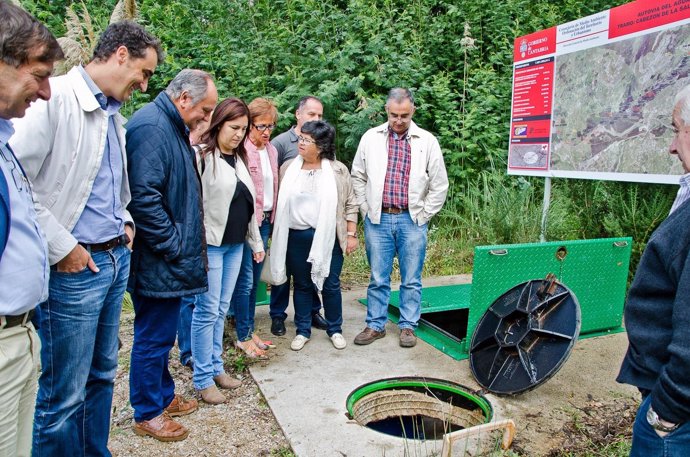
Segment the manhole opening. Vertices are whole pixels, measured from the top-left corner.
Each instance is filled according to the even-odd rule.
[[[490,403],[483,396],[473,393],[464,386],[444,380],[414,377],[382,379],[359,387],[350,394],[347,400],[347,405],[349,416],[360,424],[378,432],[407,439],[422,440],[440,440],[444,434],[482,424],[491,421],[493,413]]]
[[[460,342],[467,337],[469,314],[469,308],[467,308],[429,313],[422,313],[420,321],[424,321],[424,323],[443,333],[450,338],[458,342]]]

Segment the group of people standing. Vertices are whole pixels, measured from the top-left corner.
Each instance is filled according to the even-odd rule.
[[[271,277],[271,333],[283,336],[292,281],[296,334],[290,346],[297,352],[311,339],[311,326],[325,330],[335,349],[345,349],[340,278],[344,257],[358,248],[357,227],[358,212],[364,216],[367,253],[372,269],[366,330],[354,339],[359,346],[383,337],[393,256],[399,257],[403,283],[400,346],[413,347],[420,304],[427,221],[441,208],[448,186],[442,154],[435,137],[413,124],[414,98],[409,89],[391,89],[386,105],[389,121],[364,135],[351,171],[336,159],[335,128],[323,119],[323,103],[315,96],[304,96],[295,107],[296,125],[270,142],[279,114],[271,100],[257,97],[248,104],[237,98],[219,99],[213,76],[199,69],[182,69],[155,99],[134,113],[128,123],[118,112],[136,89],[144,92],[164,54],[159,40],[133,21],[110,24],[100,37],[90,62],[49,80],[55,62],[63,57],[59,44],[45,26],[20,8],[0,0],[0,141],[2,176],[0,180],[0,272],[3,276],[0,291],[0,398],[6,406],[0,414],[0,455],[110,455],[107,447],[114,380],[117,368],[119,318],[125,289],[131,293],[135,314],[130,370],[130,401],[134,411],[134,433],[166,441],[184,440],[190,431],[172,418],[195,412],[199,402],[177,394],[168,366],[170,351],[177,338],[201,399],[213,405],[227,401],[221,390],[238,387],[241,382],[225,371],[222,358],[225,318],[232,315],[237,336],[235,346],[249,358],[264,359],[274,344],[256,334],[254,323],[256,292],[262,270]],[[42,369],[36,391],[39,350]],[[270,262],[265,262],[271,237]]]
[[[442,208],[449,185],[438,140],[414,123],[415,99],[408,89],[392,88],[386,102],[387,122],[367,131],[362,137],[350,172],[335,156],[335,129],[323,119],[323,103],[309,95],[296,106],[297,125],[270,142],[278,114],[271,101],[259,97],[248,104],[234,97],[219,101],[212,76],[201,70],[183,69],[153,101],[137,111],[126,125],[118,110],[136,89],[144,92],[163,56],[160,41],[134,22],[113,23],[102,33],[90,62],[49,80],[55,62],[64,57],[58,42],[43,24],[7,0],[0,2],[0,405],[0,456],[111,455],[107,447],[118,346],[119,319],[125,288],[133,295],[135,317],[130,369],[130,399],[134,412],[134,432],[164,441],[184,440],[190,432],[172,418],[197,410],[198,401],[177,395],[168,367],[170,351],[178,336],[182,353],[191,352],[194,384],[208,404],[226,401],[220,389],[234,388],[240,382],[225,372],[221,356],[223,327],[229,310],[234,314],[238,348],[251,358],[262,358],[273,345],[254,332],[254,298],[262,268],[268,268],[273,284],[270,312],[272,334],[285,335],[289,289],[293,281],[296,334],[290,348],[300,351],[310,339],[312,326],[325,329],[335,348],[345,349],[339,276],[345,255],[357,249],[357,213],[362,214],[367,258],[371,269],[365,329],[353,341],[363,346],[386,336],[385,326],[394,256],[398,258],[401,273],[399,345],[412,348],[421,305],[421,275],[426,248],[428,221]],[[690,253],[690,86],[675,97],[672,114],[675,135],[668,152],[679,157],[685,173],[671,213],[650,238],[628,296],[624,317],[630,344],[617,380],[638,386],[643,398],[634,424],[631,456],[688,455],[690,441],[688,312]],[[269,266],[264,266],[269,236],[272,240]],[[191,148],[190,131],[198,144]]]

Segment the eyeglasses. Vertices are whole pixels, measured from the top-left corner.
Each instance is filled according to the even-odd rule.
[[[304,137],[300,135],[299,137],[298,135],[298,142],[301,143],[308,145],[317,143],[316,142],[316,141],[312,139]]]
[[[268,129],[269,130],[274,130],[276,126],[275,124],[253,124],[253,125],[257,130],[262,132]]]
[[[7,164],[18,192],[22,192],[27,185],[28,185],[28,181],[22,170],[18,168],[18,167],[14,160],[13,160],[6,155],[5,147],[0,146],[0,154],[4,160]]]

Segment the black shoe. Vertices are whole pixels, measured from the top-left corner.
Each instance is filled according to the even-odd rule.
[[[328,324],[326,320],[322,317],[320,313],[316,313],[312,315],[312,327],[314,327],[321,330],[327,330],[328,328]]]
[[[284,319],[277,318],[273,318],[272,320],[271,331],[272,334],[278,336],[282,336],[286,334],[286,328],[285,326]]]

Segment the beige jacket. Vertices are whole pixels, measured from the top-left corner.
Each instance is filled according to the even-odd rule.
[[[352,185],[352,181],[347,167],[341,162],[334,160],[331,163],[336,180],[336,184],[338,199],[336,211],[336,231],[337,239],[344,254],[346,252],[347,244],[347,221],[357,223],[357,215],[358,209]],[[280,173],[280,180],[284,177],[285,172],[294,159],[290,159],[281,166]]]
[[[248,187],[254,201],[255,199],[255,189],[249,172],[243,161],[238,158],[235,170],[221,157],[221,151],[217,149],[213,154],[208,154],[203,160],[205,161],[201,178],[203,193],[204,223],[205,227],[207,244],[214,246],[220,246],[227,223],[230,205],[235,192],[238,178]],[[264,251],[258,225],[256,218],[251,217],[247,234],[247,240],[255,253]],[[199,153],[200,149],[195,146],[198,171],[202,171],[201,163],[202,159]]]
[[[442,153],[437,140],[432,134],[422,129],[412,122],[408,131],[411,141],[411,162],[408,192],[408,203],[410,216],[420,226],[428,222],[442,207],[448,191],[448,180]],[[384,185],[388,161],[388,122],[369,130],[362,136],[352,166],[352,181],[357,203],[363,215],[367,215],[372,223],[376,224],[380,222]]]
[[[37,198],[36,207],[39,223],[46,236],[49,249],[49,263],[54,265],[68,254],[78,244],[71,232],[82,214],[89,197],[103,157],[108,128],[108,114],[101,107],[76,66],[65,75],[50,79],[52,96],[49,101],[37,100],[27,111],[25,117],[13,120],[15,132],[10,142],[32,185]],[[123,168],[120,199],[124,210],[125,222],[133,224],[132,218],[126,208],[131,198],[127,172],[127,160],[125,142],[124,118],[118,113],[113,117],[122,155]]]

